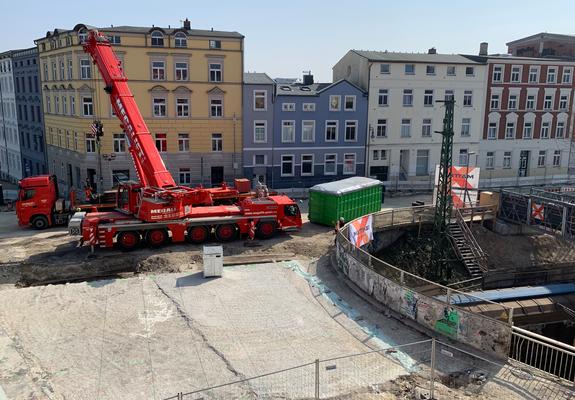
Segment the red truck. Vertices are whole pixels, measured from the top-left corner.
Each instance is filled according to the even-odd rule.
[[[251,225],[255,226],[256,234],[262,238],[272,237],[277,231],[291,231],[300,229],[302,224],[300,211],[296,203],[286,195],[269,195],[263,186],[256,196],[239,196],[239,192],[224,185],[220,188],[186,187],[177,185],[164,163],[130,90],[120,62],[115,55],[107,38],[96,30],[91,30],[84,44],[84,51],[88,53],[98,68],[105,84],[104,90],[109,94],[112,106],[121,123],[136,170],[140,182],[123,182],[117,187],[117,208],[113,211],[76,213],[69,223],[70,234],[82,234],[82,243],[107,248],[116,245],[124,250],[133,250],[142,242],[154,247],[162,245],[169,241],[201,243],[208,240],[213,234],[218,241],[230,241],[242,234],[247,234]],[[220,204],[226,198],[234,198],[237,203],[229,205]]]

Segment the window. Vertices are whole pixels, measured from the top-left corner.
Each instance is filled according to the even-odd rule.
[[[495,157],[494,152],[490,151],[489,150],[486,154],[486,169],[494,169],[494,159]]]
[[[87,136],[87,133],[86,136],[85,143],[86,147],[86,152],[89,153],[95,153],[96,151],[96,143],[95,139]]]
[[[343,173],[345,175],[350,175],[355,174],[356,170],[356,154],[354,153],[347,153],[349,154],[344,154]]]
[[[551,95],[546,95],[544,101],[544,109],[549,110],[553,109],[552,108],[553,96]]]
[[[67,129],[66,131],[66,148],[70,148],[70,142],[71,136],[70,138],[70,133]]]
[[[126,151],[126,139],[124,134],[120,134],[113,134],[113,149],[115,153],[122,153]]]
[[[444,99],[446,101],[454,100],[454,91],[452,90],[445,90]]]
[[[499,109],[499,101],[500,97],[499,94],[491,94],[490,107],[492,109]]]
[[[403,106],[405,107],[409,107],[413,105],[413,90],[411,89],[404,89],[403,92]]]
[[[546,150],[540,150],[538,154],[538,159],[537,163],[538,167],[544,167],[546,163]]]
[[[402,119],[401,126],[401,136],[402,138],[406,138],[411,136],[411,120],[409,119]]]
[[[338,135],[338,121],[326,121],[325,140],[326,142],[330,142],[337,141]]]
[[[466,107],[471,107],[472,105],[472,94],[473,94],[471,90],[466,90],[464,91],[463,106]]]
[[[294,156],[292,155],[282,155],[281,158],[281,176],[293,176],[294,174]]]
[[[324,175],[335,175],[337,172],[336,161],[337,163],[337,155],[335,154],[325,154],[324,159]]]
[[[282,142],[286,143],[290,143],[295,142],[295,121],[289,120],[283,120],[282,123]]]
[[[190,185],[191,183],[191,173],[190,168],[180,168],[179,171],[179,184],[182,185]]]
[[[167,135],[164,133],[158,133],[156,134],[155,135],[155,144],[158,151],[162,152],[166,152],[167,150]]]
[[[514,139],[515,137],[515,122],[507,122],[506,127],[505,135],[505,139]]]
[[[188,79],[188,63],[186,62],[175,62],[175,80],[180,81],[187,81]]]
[[[223,146],[223,141],[222,134],[220,133],[213,133],[211,143],[212,141],[212,152],[222,152]]]
[[[282,111],[291,112],[295,111],[295,103],[282,103]]]
[[[313,166],[314,156],[312,155],[305,155],[305,154],[301,156],[301,175],[304,176],[312,176],[313,174]]]
[[[526,105],[526,109],[530,110],[534,110],[535,108],[535,95],[529,95],[527,96]]]
[[[547,83],[555,83],[556,81],[556,71],[557,71],[556,67],[548,67],[547,72]]]
[[[189,117],[189,99],[187,98],[176,98],[176,116],[179,117]]]
[[[56,62],[52,62],[51,64],[52,68],[52,80],[57,80],[57,67]]]
[[[67,97],[68,96],[62,96],[62,110],[64,115],[66,115],[68,114]],[[27,109],[25,106],[25,113]],[[27,117],[26,118],[27,120]]]
[[[468,150],[466,149],[460,149],[459,154],[459,166],[467,166],[468,164]]]
[[[165,117],[166,115],[166,99],[164,98],[153,98],[153,116],[156,117]]]
[[[187,37],[185,33],[183,32],[177,32],[175,36],[175,47],[183,48],[187,47]]]
[[[531,139],[532,137],[533,123],[531,122],[524,122],[523,133],[523,139]]]
[[[511,73],[511,82],[518,83],[516,82],[520,82],[521,68],[520,66],[512,66]]]
[[[331,95],[329,98],[329,110],[332,111],[339,111],[340,109],[340,96],[338,95]]]
[[[492,139],[492,140],[497,138],[497,134],[498,128],[497,122],[490,122],[488,126],[488,139]]]
[[[427,118],[422,120],[422,137],[431,137],[432,120]]]
[[[159,31],[155,31],[151,33],[151,44],[152,46],[163,47],[164,45],[164,39],[163,34]]]
[[[267,91],[263,90],[254,90],[253,92],[254,110],[257,111],[265,111],[267,108]]]
[[[389,74],[390,72],[390,65],[388,64],[380,64],[380,74]]]
[[[504,152],[503,164],[503,168],[509,169],[510,167],[511,169],[511,161],[512,153],[511,151],[508,151]]]
[[[386,89],[379,89],[378,100],[378,105],[381,106],[388,106],[388,90]]]
[[[563,71],[562,83],[565,83],[570,84],[572,80],[572,69],[570,68],[565,67],[564,66]]]
[[[180,133],[179,135],[178,133],[178,148],[179,152],[189,152],[190,150],[190,145],[189,134],[184,133]]]
[[[165,62],[163,61],[153,61],[152,64],[152,80],[164,80],[166,79],[165,74]]]
[[[302,122],[302,142],[314,142],[315,140],[315,121],[311,120],[305,120],[303,121]]]
[[[568,106],[568,96],[566,95],[562,95],[560,96],[559,109],[564,110],[566,110]]]
[[[261,154],[258,154],[254,155],[254,165],[257,166],[264,166],[266,163],[266,155]]]
[[[60,60],[59,64],[60,66],[60,80],[64,80],[65,78],[65,64],[63,60]]]
[[[541,127],[540,138],[545,139],[549,138],[550,122],[547,122],[543,121]]]
[[[89,59],[81,59],[80,62],[80,78],[83,79],[91,79],[91,64]]]
[[[558,138],[562,138],[564,137],[565,127],[565,122],[563,121],[558,121],[557,124],[556,128],[556,132],[555,137]]]
[[[356,141],[357,137],[357,121],[345,121],[345,141]]]
[[[68,66],[67,71],[67,76],[68,80],[72,80],[73,78],[73,63],[72,59],[68,59],[67,62]]]
[[[50,96],[46,96],[46,111],[47,113],[51,113],[51,98]]]
[[[405,64],[404,70],[406,75],[414,75],[415,73],[415,65],[413,64]]]
[[[385,119],[378,119],[377,121],[376,136],[379,138],[387,137],[387,120]]]
[[[466,76],[474,76],[474,67],[469,66],[467,67],[466,68]]]
[[[44,81],[48,81],[49,80],[48,71],[48,65],[45,61],[45,63],[43,63],[44,75]]]
[[[344,110],[347,111],[355,111],[356,107],[356,96],[354,95],[346,95],[344,98]]]
[[[223,101],[220,99],[210,99],[210,117],[214,118],[215,117],[222,117],[223,115]]]
[[[425,90],[424,93],[424,106],[433,106],[433,90]]]
[[[456,67],[454,66],[447,66],[447,75],[450,76],[455,76],[456,74]]]
[[[461,132],[461,136],[464,137],[468,137],[470,136],[471,120],[470,118],[462,118]]]
[[[503,67],[501,66],[494,66],[493,69],[492,81],[495,82],[501,82],[502,80],[502,71]]]
[[[83,116],[93,116],[93,105],[92,98],[91,96],[89,97],[82,97],[82,102]]]
[[[539,79],[538,80],[539,74],[539,67],[537,66],[531,66],[529,70],[529,75],[528,79],[529,83],[537,83]]]
[[[254,121],[254,143],[263,143],[267,142],[267,122],[265,121]]]
[[[424,150],[418,149],[416,155],[416,176],[425,176],[429,175],[429,150],[425,149]]]
[[[56,95],[54,99],[54,103],[55,113],[58,114],[60,113],[60,96]]]
[[[109,37],[108,35],[108,39],[110,43],[111,44],[117,45],[121,44],[121,37],[118,35],[110,35]]]
[[[379,160],[379,150],[373,150],[372,153],[372,159],[375,160]]]
[[[220,63],[209,63],[209,81],[212,82],[222,82],[222,64]]]
[[[508,109],[517,109],[517,95],[509,95],[508,105]]]
[[[212,49],[221,49],[221,41],[219,40],[209,40],[209,48]]]
[[[426,68],[426,75],[435,75],[435,66],[433,65],[427,65]]]
[[[303,111],[306,112],[311,112],[315,111],[315,103],[303,103],[302,106]]]
[[[561,150],[554,150],[553,159],[553,166],[555,167],[559,167],[561,163]]]
[[[78,31],[78,35],[79,43],[83,43],[86,41],[88,34],[86,29],[82,29]]]

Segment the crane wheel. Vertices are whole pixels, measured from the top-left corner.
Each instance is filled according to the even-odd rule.
[[[117,238],[117,243],[122,251],[131,251],[135,249],[139,245],[140,241],[140,234],[136,232],[130,231],[126,231],[120,233]]]
[[[264,222],[260,222],[257,226],[257,230],[256,232],[257,236],[261,239],[268,239],[274,236],[276,231],[274,222],[264,221]]]
[[[34,229],[38,230],[42,230],[47,228],[49,224],[48,223],[48,219],[44,216],[37,216],[32,219],[31,224]]]
[[[193,226],[188,229],[186,238],[188,242],[196,244],[200,244],[204,242],[208,239],[209,234],[207,228],[203,226]]]
[[[155,229],[148,231],[146,234],[146,243],[152,247],[159,247],[163,245],[167,242],[169,237],[168,232],[164,229]]]
[[[224,242],[228,242],[234,240],[236,236],[236,228],[234,225],[230,224],[224,224],[216,227],[216,236],[219,241]]]

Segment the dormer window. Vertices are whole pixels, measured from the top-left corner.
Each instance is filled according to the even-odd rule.
[[[87,30],[84,28],[83,28],[78,31],[78,38],[80,43],[84,43],[87,39]]]
[[[182,32],[178,32],[175,36],[175,47],[178,47],[183,48],[187,47],[187,38],[186,34]]]
[[[209,44],[210,49],[221,49],[221,41],[219,40],[211,40],[210,39]]]
[[[159,31],[155,31],[151,33],[151,45],[154,46],[159,47],[163,47],[164,45],[164,38],[163,34]]]

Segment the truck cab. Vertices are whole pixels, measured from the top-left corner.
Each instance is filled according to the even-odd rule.
[[[26,226],[31,225],[36,229],[44,229],[55,224],[63,223],[56,209],[61,207],[64,212],[64,205],[62,201],[59,201],[59,196],[56,176],[52,175],[39,175],[41,176],[28,177],[19,181],[19,188],[18,199],[16,203],[16,212],[20,226]]]

